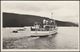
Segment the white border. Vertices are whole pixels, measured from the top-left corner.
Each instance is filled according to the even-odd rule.
[[[2,10],[1,13],[1,51],[2,49],[3,45],[3,41],[2,38],[3,40],[2,36],[3,38],[2,33]]]
[[[3,49],[5,50],[1,50],[4,51],[79,51],[79,49]]]
[[[3,18],[2,18],[3,17],[2,11],[1,11],[1,51],[79,51],[79,46],[78,46],[78,49],[3,49],[3,36],[2,36],[2,27],[4,26],[2,24],[3,24]],[[34,2],[34,1],[27,1],[27,2]],[[42,2],[46,2],[46,1],[42,1]],[[41,2],[41,1],[38,1],[38,2]],[[80,42],[78,44],[79,45]],[[78,1],[78,2],[80,2]],[[80,38],[78,37],[78,38]],[[79,41],[79,39],[78,40]],[[2,2],[2,1],[1,1]],[[48,2],[48,1],[47,1]],[[2,6],[1,6],[2,7]]]

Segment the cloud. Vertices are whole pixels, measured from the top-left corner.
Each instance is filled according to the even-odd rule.
[[[79,2],[77,1],[34,1],[36,2],[32,1],[24,1],[26,2],[22,1],[2,1],[1,4],[1,10],[4,12],[9,12],[14,13],[25,14],[38,15],[40,16],[51,17],[50,14],[52,11],[54,15],[53,14],[54,17],[52,18],[59,20],[67,21],[78,22],[79,24],[79,19],[78,21],[79,17]]]

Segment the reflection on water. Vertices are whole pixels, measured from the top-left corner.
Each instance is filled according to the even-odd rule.
[[[17,40],[12,43],[14,45],[12,47],[16,48],[20,49],[18,48],[23,49],[21,48],[26,49],[74,49],[72,48],[77,49],[78,47],[78,45],[79,41],[78,43],[79,35],[79,28],[77,27],[58,27],[58,34],[47,37],[25,37]]]
[[[25,37],[21,39],[14,41],[14,43],[15,47],[13,48],[21,48],[26,49],[24,48],[31,49],[51,49],[56,48],[56,47],[55,43],[56,45],[55,41],[55,37],[56,35],[51,36],[53,37]]]

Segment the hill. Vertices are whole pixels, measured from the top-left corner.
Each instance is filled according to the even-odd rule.
[[[42,23],[43,19],[50,19],[46,17],[37,16],[33,15],[29,15],[25,14],[27,15],[21,14],[9,13],[3,12],[3,27],[20,27],[27,26],[31,26],[35,23],[33,22],[37,22],[35,21]],[[68,22],[56,20],[55,21],[57,24],[57,26],[79,26],[77,24],[70,22]]]

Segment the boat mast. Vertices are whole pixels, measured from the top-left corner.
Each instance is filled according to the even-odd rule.
[[[53,16],[53,12],[51,12],[51,20]]]
[[[55,20],[53,18],[53,12],[51,12],[51,18],[54,22],[55,25]]]
[[[51,12],[51,19],[53,19],[54,25],[56,25],[55,21],[53,17],[53,12]]]

